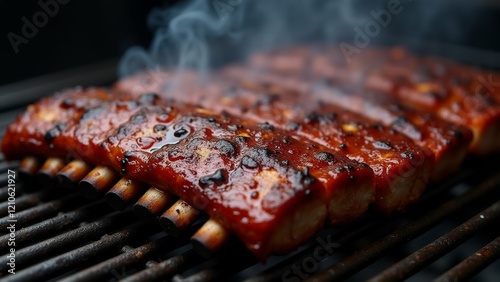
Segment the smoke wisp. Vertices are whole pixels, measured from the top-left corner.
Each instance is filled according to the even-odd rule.
[[[161,69],[179,70],[190,69],[205,75],[209,69],[230,61],[238,60],[257,50],[299,43],[335,43],[341,48],[340,43],[345,42],[355,43],[359,28],[365,27],[368,23],[375,22],[373,15],[381,13],[391,7],[404,7],[400,13],[393,13],[389,28],[384,25],[380,32],[388,33],[401,27],[418,37],[425,37],[426,33],[435,29],[436,20],[443,16],[448,5],[427,1],[397,0],[365,1],[277,0],[191,0],[170,8],[157,8],[152,10],[147,20],[148,26],[155,32],[153,40],[148,50],[138,46],[130,48],[123,57],[119,66],[119,77],[127,76],[142,70]],[[451,31],[444,33],[448,36],[455,36],[457,25],[453,23],[451,28],[441,27]],[[359,52],[351,47],[351,54]],[[358,49],[363,49],[356,45],[351,45]]]

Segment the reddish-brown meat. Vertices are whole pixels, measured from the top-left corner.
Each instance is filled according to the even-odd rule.
[[[260,259],[271,253],[289,251],[306,240],[323,225],[327,210],[326,206],[335,201],[345,209],[352,208],[355,213],[364,212],[371,199],[373,191],[373,172],[364,165],[348,159],[304,138],[292,136],[280,130],[242,120],[227,114],[217,114],[202,108],[163,101],[152,95],[141,95],[138,100],[131,100],[130,96],[111,94],[101,89],[87,89],[70,91],[46,98],[28,108],[8,129],[2,144],[2,150],[8,160],[28,155],[51,156],[78,158],[95,165],[106,165],[121,173],[124,177],[145,183],[178,195],[192,206],[206,212],[239,237]],[[342,203],[338,199],[353,201]]]
[[[409,137],[417,144],[423,147],[429,148],[434,154],[435,160],[431,175],[432,181],[440,181],[445,179],[458,170],[466,156],[469,146],[473,136],[472,132],[466,127],[451,124],[442,120],[431,113],[417,110],[413,110],[388,97],[381,97],[375,93],[371,92],[366,92],[363,94],[351,95],[352,91],[343,91],[327,88],[317,90],[315,95],[319,95],[329,102],[341,105],[346,108],[380,122],[396,131],[401,133]]]
[[[375,171],[376,193],[375,206],[381,211],[388,214],[396,210],[402,210],[409,204],[416,201],[424,190],[428,180],[434,156],[430,150],[418,146],[405,136],[380,124],[366,119],[359,115],[345,110],[337,106],[310,99],[307,93],[288,92],[262,93],[234,87],[234,83],[222,80],[216,76],[210,77],[208,85],[197,84],[195,78],[191,73],[180,76],[176,88],[168,87],[173,81],[168,79],[147,90],[161,92],[164,97],[192,103],[198,103],[204,107],[219,111],[224,111],[262,123],[268,122],[270,127],[278,127],[316,142],[358,161],[368,164]],[[145,80],[139,75],[117,83],[115,87],[124,91],[128,89],[138,89],[137,85]]]
[[[470,149],[473,154],[483,155],[500,151],[500,142],[496,141],[500,138],[500,107],[498,94],[485,95],[485,91],[476,91],[479,82],[483,81],[484,77],[478,76],[472,71],[457,71],[457,65],[452,64],[445,60],[412,56],[399,47],[390,50],[364,49],[361,53],[350,56],[348,61],[336,48],[297,47],[257,54],[250,61],[251,66],[259,70],[269,70],[283,74],[304,75],[317,78],[327,78],[337,84],[344,84],[358,86],[360,90],[368,89],[396,97],[401,104],[436,114],[444,120],[470,128],[474,134]],[[490,91],[494,83],[490,80]]]
[[[381,123],[405,135],[421,146],[431,149],[435,156],[435,162],[431,177],[435,181],[439,181],[445,178],[458,169],[466,155],[472,138],[472,132],[466,127],[446,122],[427,111],[415,110],[400,104],[397,98],[368,90],[360,91],[352,88],[344,89],[328,80],[322,79],[305,78],[300,74],[292,74],[282,75],[270,73],[253,72],[239,66],[230,66],[223,71],[224,76],[234,79],[245,88],[257,90],[264,88],[271,93],[289,92],[291,90],[302,93],[306,93],[314,99],[337,105]]]

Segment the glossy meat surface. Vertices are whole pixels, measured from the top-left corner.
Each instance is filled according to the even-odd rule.
[[[293,134],[299,135],[318,143],[358,161],[368,164],[375,171],[376,195],[375,206],[384,213],[390,213],[397,210],[402,210],[411,203],[416,201],[424,190],[429,178],[433,157],[432,152],[415,144],[407,137],[378,123],[334,105],[326,103],[318,99],[311,99],[309,94],[289,91],[266,92],[264,88],[249,90],[238,87],[237,83],[222,79],[216,76],[211,77],[206,85],[198,85],[188,74],[180,79],[184,84],[177,86],[180,90],[166,86],[172,82],[168,79],[147,90],[157,92],[166,97],[192,103],[196,102],[207,108],[219,111],[226,111],[239,116],[262,123],[269,123],[269,127],[277,127],[288,131]],[[116,89],[135,89],[134,84],[145,80],[139,77],[135,77],[117,83]],[[181,93],[190,93],[189,97]]]
[[[338,192],[352,187],[365,186],[364,193],[371,200],[373,173],[369,168],[301,137],[295,137],[277,129],[272,129],[226,114],[218,114],[202,108],[158,99],[155,95],[147,94],[139,97],[116,94],[95,88],[68,91],[44,99],[28,108],[8,129],[2,144],[2,150],[8,160],[28,155],[55,156],[81,159],[95,165],[106,165],[121,173],[124,177],[149,184],[178,195],[192,206],[207,213],[237,235],[255,255],[263,260],[269,253],[290,251],[305,241],[323,225],[327,212],[328,198]],[[325,154],[333,157],[326,159],[317,156]]]
[[[353,89],[353,87],[340,86],[330,80],[322,79],[306,78],[299,74],[289,74],[283,75],[272,73],[253,72],[239,66],[230,66],[223,71],[224,75],[239,82],[243,87],[256,90],[264,88],[273,93],[295,91],[308,94],[313,99],[338,106],[367,117],[407,136],[420,146],[431,149],[435,156],[435,162],[431,177],[435,182],[446,178],[459,167],[466,155],[472,139],[472,133],[467,127],[454,124],[443,120],[430,112],[411,108],[401,104],[397,98],[374,91]]]
[[[473,140],[470,147],[471,152],[478,155],[483,155],[500,151],[500,143],[496,141],[500,138],[500,113],[499,94],[495,92],[497,86],[492,73],[490,78],[489,74],[442,59],[420,57],[412,55],[400,48],[386,50],[380,49],[367,49],[350,57],[349,63],[338,50],[330,47],[297,47],[293,48],[261,53],[254,56],[249,60],[249,64],[254,68],[260,71],[268,70],[273,72],[285,74],[300,75],[306,74],[317,79],[328,79],[338,85],[358,86],[358,91],[375,90],[398,99],[398,103],[414,108],[430,112],[447,121],[470,128],[473,133]]]
[[[373,120],[378,121],[394,130],[403,134],[413,140],[416,144],[429,149],[434,153],[434,164],[431,174],[431,179],[435,181],[440,181],[445,179],[458,170],[466,156],[473,137],[472,133],[468,128],[446,122],[432,114],[424,111],[414,110],[398,103],[393,99],[387,97],[384,99],[378,98],[376,93],[370,93],[351,95],[352,91],[332,91],[328,89],[317,91],[322,93],[322,97],[328,96],[328,101],[333,101],[353,111],[368,117]]]
[[[269,119],[255,119],[241,112],[241,106],[235,104],[244,101],[233,101],[233,107],[227,104],[229,96],[234,93],[232,85],[220,80],[216,83],[202,84],[198,80],[198,75],[188,72],[178,76],[172,76],[168,73],[158,73],[148,72],[129,78],[120,80],[114,87],[114,91],[126,93],[133,96],[139,96],[143,93],[152,92],[162,94],[163,98],[178,100],[185,103],[196,104],[215,111],[229,113],[244,117],[244,120],[253,120],[259,122],[263,130],[280,130],[278,126],[269,125]],[[362,169],[355,166],[346,165],[337,167],[335,171],[328,172],[328,175],[317,171],[316,166],[310,166],[310,173],[319,179],[324,185],[328,204],[328,216],[330,224],[335,225],[347,223],[356,219],[366,211],[374,196],[374,185],[373,172],[364,165]],[[288,134],[303,143],[312,148],[318,145],[317,141],[313,142],[306,136],[301,136],[289,131]],[[330,158],[322,158],[325,154],[316,154],[315,158],[328,162]],[[299,156],[299,152],[283,150],[283,153]],[[299,167],[304,161],[300,161],[296,163]],[[339,155],[345,156],[345,152],[339,152]],[[339,148],[335,148],[329,152],[335,152]],[[349,176],[346,178],[344,172],[348,172]],[[254,100],[257,96],[249,97]],[[288,140],[282,140],[286,144]]]

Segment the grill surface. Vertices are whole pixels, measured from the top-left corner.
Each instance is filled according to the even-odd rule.
[[[324,229],[313,240],[290,255],[271,257],[265,266],[259,263],[234,239],[211,259],[203,259],[192,250],[188,239],[204,221],[199,221],[179,238],[168,237],[155,223],[140,222],[129,208],[123,212],[114,212],[103,200],[91,201],[81,196],[76,188],[44,187],[30,178],[16,186],[16,275],[8,274],[9,233],[7,171],[18,167],[18,162],[7,162],[0,155],[0,268],[3,281],[44,281],[51,280],[76,281],[116,280],[131,281],[152,281],[172,279],[178,281],[242,281],[297,281],[306,280],[317,281],[348,280],[395,281],[405,279],[412,281],[463,281],[471,278],[476,281],[498,281],[500,274],[500,230],[495,225],[500,216],[500,168],[493,159],[468,159],[460,172],[443,184],[430,186],[421,201],[403,214],[387,218],[371,213],[350,226],[340,229]],[[11,108],[0,114],[0,139],[4,134],[5,128],[22,109]]]

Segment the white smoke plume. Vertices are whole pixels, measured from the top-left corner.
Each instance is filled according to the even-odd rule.
[[[357,14],[352,1],[281,0],[193,0],[169,9],[156,8],[148,16],[148,26],[156,31],[149,50],[138,47],[133,47],[126,52],[121,61],[119,68],[119,75],[123,77],[145,69],[167,68],[172,69],[194,69],[202,72],[229,58],[238,58],[258,49],[267,48],[303,41],[309,41],[320,37],[334,40],[336,33],[331,29],[341,22],[354,22],[363,20],[363,16]]]
[[[373,15],[378,14],[392,5],[398,5],[404,8],[401,13],[393,16],[389,24],[397,29],[398,21],[406,18],[419,19],[406,28],[417,37],[424,37],[427,31],[436,30],[435,24],[448,6],[431,1],[393,0],[368,1],[350,0],[331,1],[314,0],[190,0],[171,8],[157,8],[152,11],[147,20],[149,27],[155,31],[154,38],[148,50],[141,47],[131,47],[123,57],[119,66],[119,77],[124,77],[145,69],[154,70],[160,68],[174,70],[193,69],[202,74],[208,70],[228,61],[240,59],[257,50],[298,43],[340,43],[346,41],[356,41],[356,26],[361,29],[374,19]],[[456,23],[450,28],[443,26],[447,31],[445,35],[455,34]],[[385,26],[381,28],[381,33],[388,31]]]

